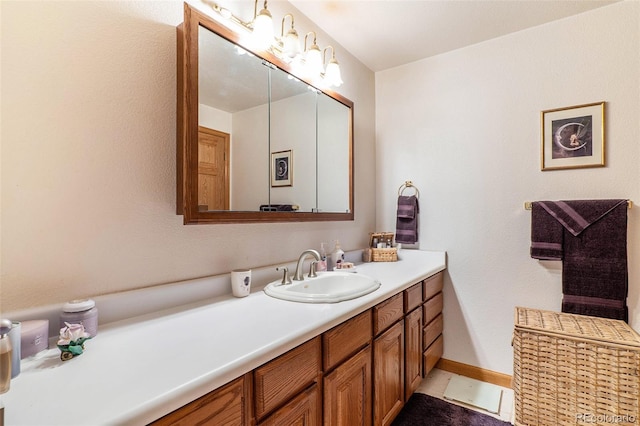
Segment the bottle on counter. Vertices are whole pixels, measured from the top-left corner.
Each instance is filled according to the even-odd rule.
[[[336,240],[336,242],[334,250],[331,254],[332,265],[333,265],[334,270],[336,269],[340,269],[341,264],[344,260],[344,252],[341,248],[339,240]]]
[[[2,319],[0,322],[0,394],[6,393],[10,388],[10,384],[12,372],[12,347],[9,335],[13,325],[10,320]]]
[[[320,246],[320,254],[321,260],[317,263],[316,268],[317,271],[326,271],[327,269],[327,264],[326,243],[322,242]]]

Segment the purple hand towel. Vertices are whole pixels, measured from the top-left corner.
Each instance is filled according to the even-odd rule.
[[[415,244],[418,240],[418,220],[419,206],[417,196],[399,196],[398,199],[397,218],[396,231],[396,242],[398,243]]]

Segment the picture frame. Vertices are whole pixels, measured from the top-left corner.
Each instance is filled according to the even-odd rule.
[[[284,150],[286,151],[271,152],[271,187],[280,187],[293,186],[293,167],[292,150]]]
[[[605,167],[605,102],[598,102],[589,104],[546,110],[541,112],[541,171],[581,168]]]

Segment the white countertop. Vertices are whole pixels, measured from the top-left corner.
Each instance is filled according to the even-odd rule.
[[[10,391],[2,396],[6,425],[67,425],[146,424],[196,399],[384,300],[415,283],[444,269],[446,262],[445,253],[402,249],[399,262],[377,262],[358,265],[358,272],[378,279],[382,284],[378,290],[357,299],[330,304],[312,304],[292,302],[272,298],[257,288],[246,298],[235,298],[229,295],[112,323],[101,327],[97,336],[85,343],[85,353],[66,362],[60,361],[60,351],[55,347],[22,361],[21,372],[11,383]]]

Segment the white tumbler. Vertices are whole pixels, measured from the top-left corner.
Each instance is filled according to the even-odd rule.
[[[231,273],[231,282],[232,292],[235,297],[244,297],[250,295],[251,281],[251,269],[243,269],[241,270],[233,270]]]

